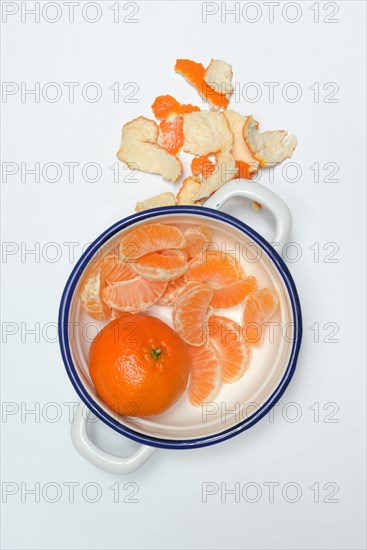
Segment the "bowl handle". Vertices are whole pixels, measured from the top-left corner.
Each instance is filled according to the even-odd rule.
[[[269,209],[275,218],[276,226],[275,235],[273,245],[279,244],[280,248],[284,247],[290,232],[292,223],[292,219],[290,211],[288,207],[279,196],[260,184],[245,180],[232,181],[224,185],[209,198],[204,204],[205,208],[220,209],[230,199],[236,197],[243,197],[257,202]]]
[[[141,467],[156,450],[154,447],[143,445],[140,446],[136,453],[129,457],[118,457],[102,450],[93,443],[88,436],[87,431],[87,421],[83,414],[84,406],[81,402],[76,411],[71,427],[71,438],[75,447],[80,454],[91,463],[104,470],[113,474],[129,474]]]

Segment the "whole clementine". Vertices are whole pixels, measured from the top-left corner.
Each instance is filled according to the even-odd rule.
[[[158,318],[142,314],[126,314],[112,321],[101,330],[91,344],[89,369],[92,380],[99,395],[116,413],[142,417],[161,414],[174,404],[186,389],[191,363],[188,347],[174,330]]]

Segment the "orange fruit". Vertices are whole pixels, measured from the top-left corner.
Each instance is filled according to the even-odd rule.
[[[211,228],[204,226],[196,226],[185,230],[184,235],[187,244],[185,249],[191,259],[192,257],[202,255],[206,247],[206,243],[211,243]]]
[[[207,253],[202,257],[196,258],[190,262],[190,264],[185,276],[187,281],[195,281],[208,284],[223,285],[236,282],[243,277],[243,272],[240,265],[232,255],[217,251],[215,252]]]
[[[219,392],[221,385],[221,364],[219,355],[214,346],[209,341],[207,344],[197,347],[193,346],[189,346],[191,361],[191,370],[189,388],[189,398],[192,405],[198,406],[205,402],[213,401]]]
[[[173,405],[186,389],[190,370],[190,354],[187,346],[173,329],[157,318],[141,314],[127,316],[125,315],[112,321],[101,330],[91,344],[89,366],[90,375],[97,391],[106,404],[119,414],[126,414],[143,417],[161,414]]]
[[[257,282],[255,277],[249,276],[244,279],[222,286],[218,288],[214,288],[214,294],[210,304],[213,308],[229,308],[237,306],[245,300],[245,298],[255,291]]]
[[[207,339],[208,326],[207,321],[211,311],[209,304],[213,295],[213,291],[208,285],[198,284],[189,284],[184,292],[179,296],[174,304],[172,315],[174,326],[176,330],[185,342],[194,346],[199,346],[205,343]]]
[[[109,307],[120,311],[135,312],[143,311],[155,304],[164,293],[167,283],[159,281],[149,281],[137,275],[135,278],[126,281],[118,282],[103,289],[103,300]]]
[[[191,170],[192,174],[196,176],[201,175],[206,178],[213,172],[215,168],[215,164],[211,162],[211,160],[206,156],[194,157],[191,163]]]
[[[161,298],[157,301],[156,305],[166,306],[172,306],[180,294],[186,289],[187,283],[184,277],[185,276],[181,276],[176,279],[168,281],[165,291]]]
[[[278,295],[276,291],[265,288],[255,292],[248,297],[246,301],[243,313],[243,332],[245,341],[250,344],[257,346],[259,346],[261,342],[264,329],[264,323],[270,320],[276,311],[278,306]]]
[[[125,261],[132,261],[148,253],[158,251],[169,249],[181,249],[185,247],[186,242],[182,233],[176,226],[155,223],[141,225],[133,229],[123,236],[120,242],[120,248],[121,258]]]
[[[162,120],[159,126],[161,135],[161,139],[160,144],[166,151],[173,155],[177,155],[180,151],[184,143],[183,124],[183,116],[178,116],[172,120]]]
[[[186,59],[176,59],[175,71],[183,75],[190,84],[194,86],[203,99],[210,102],[214,106],[219,108],[221,107],[226,108],[229,102],[225,94],[218,93],[205,82],[204,77],[206,70],[202,64]]]
[[[226,383],[233,383],[241,377],[250,364],[251,354],[251,349],[246,344],[243,337],[242,330],[238,323],[228,318],[219,316],[211,316],[209,319],[209,334],[210,338],[215,344],[220,353],[222,373],[222,381]]]
[[[159,119],[165,119],[169,118],[174,115],[184,114],[196,111],[200,111],[200,107],[193,106],[190,104],[180,104],[173,96],[167,95],[157,96],[152,105],[152,109],[156,118]]]
[[[178,278],[186,272],[188,267],[187,254],[182,250],[169,249],[158,252],[153,252],[145,255],[137,259],[136,262],[130,264],[134,272],[149,280],[163,281],[167,281]]]

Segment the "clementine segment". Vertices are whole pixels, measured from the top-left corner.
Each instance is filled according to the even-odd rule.
[[[207,341],[208,325],[207,320],[211,311],[209,304],[213,296],[213,291],[208,285],[198,284],[189,284],[184,292],[179,296],[174,304],[172,316],[173,318],[174,327],[185,342],[194,346],[199,346],[203,344]]]
[[[229,318],[218,316],[211,316],[209,319],[209,332],[210,338],[215,344],[220,354],[222,369],[222,381],[226,383],[232,383],[236,381],[242,376],[249,366],[251,357],[251,350],[244,340],[241,327],[235,322]]]
[[[237,282],[243,273],[241,266],[232,255],[217,251],[215,252],[204,254],[204,257],[195,258],[190,264],[187,272],[185,276],[188,281],[195,281],[209,284],[222,285]]]
[[[129,264],[119,261],[115,255],[114,260],[105,265],[105,266],[103,271],[107,286],[108,285],[118,282],[132,279],[136,276],[135,272],[132,270]]]
[[[157,301],[157,305],[166,306],[170,306],[174,304],[180,294],[186,289],[187,285],[186,279],[182,276],[176,279],[168,281],[167,286],[164,293],[161,298]]]
[[[231,308],[237,306],[243,302],[251,293],[255,291],[257,282],[255,277],[250,276],[243,279],[214,289],[214,294],[210,304],[213,308]]]
[[[197,347],[189,346],[191,361],[191,371],[189,387],[189,398],[192,405],[199,406],[205,402],[213,401],[216,397],[221,387],[221,363],[219,355],[214,346],[209,341],[207,344]]]
[[[103,290],[105,286],[105,279],[102,271],[98,268],[88,270],[81,283],[80,292],[80,299],[81,307],[92,317],[96,319],[103,320],[108,319],[110,315],[110,308],[103,300]]]
[[[119,311],[136,312],[144,311],[156,303],[163,294],[167,283],[159,281],[149,281],[139,276],[134,277],[136,278],[125,281],[119,282],[104,288],[103,293],[103,300],[108,306]]]
[[[188,262],[186,253],[182,250],[168,250],[170,249],[159,252],[153,252],[145,255],[137,259],[135,263],[131,263],[131,266],[134,272],[149,280],[163,281],[167,281],[178,278],[186,272],[188,267]]]
[[[174,226],[156,223],[141,225],[132,230],[122,237],[120,244],[120,250],[121,256],[124,261],[133,261],[148,253],[158,251],[169,249],[181,249],[185,247],[186,241],[182,233],[178,228]]]
[[[252,345],[259,346],[261,342],[265,326],[264,323],[270,320],[278,308],[278,295],[276,291],[265,288],[255,292],[247,298],[243,313],[243,333],[246,342]]]
[[[198,257],[202,256],[208,244],[211,244],[211,239],[212,237],[210,228],[205,226],[196,226],[185,230],[184,235],[187,243],[185,249],[189,256],[189,258]]]
[[[106,284],[131,278],[135,276],[134,272],[130,268],[129,266],[119,261],[116,254],[112,253],[105,255],[98,259],[96,258],[92,260],[82,279],[80,289],[80,299],[82,308],[92,317],[101,320],[109,319],[111,313],[110,308],[103,300],[103,290]]]
[[[157,318],[141,314],[117,318],[102,329],[92,343],[90,350],[89,372],[98,393],[107,405],[119,414],[143,417],[162,414],[177,401],[185,390],[188,382],[191,361],[188,347],[173,329]]]

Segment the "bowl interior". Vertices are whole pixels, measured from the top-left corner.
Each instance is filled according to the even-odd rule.
[[[252,275],[256,277],[258,288],[266,287],[276,289],[279,295],[279,307],[276,315],[272,318],[263,335],[263,342],[259,348],[253,348],[250,368],[236,383],[223,385],[215,401],[196,408],[190,404],[187,391],[170,409],[163,414],[155,417],[139,418],[118,415],[103,402],[96,392],[88,372],[88,359],[90,344],[98,332],[107,322],[94,320],[82,310],[79,300],[79,282],[76,286],[71,301],[69,313],[69,343],[77,378],[94,401],[101,408],[112,418],[124,426],[150,437],[171,440],[187,440],[211,436],[224,431],[252,416],[270,397],[278,387],[286,371],[291,354],[294,337],[294,322],[291,302],[283,278],[267,253],[241,230],[221,220],[217,220],[203,214],[163,213],[147,221],[139,221],[117,233],[102,246],[98,253],[98,257],[114,249],[122,234],[142,223],[160,223],[173,224],[183,229],[197,225],[205,225],[211,228],[214,241],[219,250],[235,253],[240,260],[247,276]],[[170,307],[153,306],[147,313],[158,317],[173,327]],[[216,314],[226,316],[240,323],[242,306],[229,309],[215,310]]]

